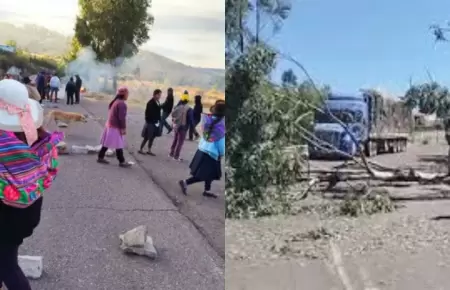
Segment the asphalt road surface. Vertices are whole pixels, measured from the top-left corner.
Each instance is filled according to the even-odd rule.
[[[219,198],[215,199],[202,197],[203,188],[203,184],[196,184],[191,186],[187,197],[181,194],[178,181],[189,177],[189,164],[198,146],[197,142],[186,141],[180,156],[185,160],[181,163],[173,160],[168,156],[173,138],[173,134],[167,135],[165,129],[163,136],[155,140],[153,147],[153,151],[156,155],[155,157],[136,154],[142,140],[141,133],[144,122],[144,111],[141,107],[128,106],[127,133],[127,143],[128,151],[135,157],[139,164],[149,176],[170,198],[184,216],[191,221],[194,225],[205,237],[211,246],[215,249],[219,256],[224,257],[225,247],[224,224],[225,216],[225,202],[224,198],[225,184],[223,179],[213,183],[212,191],[218,194]],[[108,112],[107,107],[108,103],[99,101],[85,100],[82,101],[82,106],[92,115],[100,119],[100,123],[104,124]]]
[[[177,179],[187,174],[186,164],[176,164],[164,159],[163,148],[167,146],[168,138],[160,138],[155,147],[158,157],[141,161],[142,166],[136,165],[129,169],[119,168],[116,160],[112,159],[111,165],[102,165],[95,162],[96,156],[88,155],[61,156],[60,172],[51,189],[45,194],[42,221],[32,237],[27,240],[20,250],[22,255],[42,255],[44,259],[44,274],[42,278],[32,282],[33,289],[57,290],[98,290],[124,289],[205,290],[224,289],[224,260],[211,245],[212,238],[206,238],[191,221],[197,216],[185,216],[186,203],[198,212],[205,207],[205,211],[197,214],[206,219],[208,213],[223,212],[223,200],[205,200],[192,188],[190,196],[181,198],[181,211],[166,194],[169,189],[175,197]],[[139,225],[146,225],[159,253],[158,259],[154,261],[141,257],[124,255],[119,248],[119,234],[131,229]],[[86,124],[72,124],[68,130],[67,144],[72,145],[98,144],[102,128],[96,121],[91,120]],[[85,113],[83,107],[75,106],[68,108],[64,105],[59,105],[60,109]],[[222,234],[223,244],[223,221],[214,222],[215,231]],[[186,158],[192,154],[193,144],[186,146],[185,152]],[[106,111],[106,106],[103,102],[97,109]],[[157,184],[166,183],[162,190]],[[82,105],[91,108],[86,101]],[[129,160],[137,162],[128,154]],[[213,214],[209,219],[214,220]]]

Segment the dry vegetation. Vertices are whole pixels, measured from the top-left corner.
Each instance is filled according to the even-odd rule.
[[[130,104],[138,106],[144,106],[147,102],[152,94],[153,90],[158,88],[163,90],[163,99],[166,95],[166,91],[169,86],[153,82],[145,81],[130,80],[126,81],[121,81],[117,84],[129,87],[130,93],[130,97],[128,101]],[[173,87],[175,96],[178,97],[187,89],[192,97],[191,101],[193,102],[193,96],[198,94],[203,96],[202,101],[205,108],[208,108],[214,104],[218,99],[225,100],[225,93],[214,89],[204,90],[194,87]],[[108,94],[99,92],[88,92],[84,93],[84,97],[101,101],[106,100],[110,100],[113,96]]]

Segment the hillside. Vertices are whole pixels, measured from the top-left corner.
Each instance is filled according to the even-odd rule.
[[[224,80],[224,70],[216,69],[209,69],[193,67],[180,63],[152,52],[143,50],[136,57],[132,63],[139,63],[141,78],[143,80],[168,83],[173,86],[195,86],[207,89],[214,87],[220,90],[224,90],[225,85]],[[70,38],[59,33],[39,26],[33,25],[15,26],[9,23],[0,22],[0,44],[4,44],[7,40],[15,40],[18,46],[26,50],[34,53],[58,56],[63,55],[69,48]]]

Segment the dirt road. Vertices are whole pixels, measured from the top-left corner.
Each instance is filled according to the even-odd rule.
[[[394,184],[383,184],[393,196],[409,198],[411,201],[399,203],[399,209],[393,213],[353,218],[338,216],[330,216],[320,210],[336,204],[336,201],[324,200],[318,197],[311,197],[303,203],[316,206],[317,211],[306,212],[293,216],[273,217],[251,221],[226,221],[226,289],[233,290],[253,289],[326,290],[334,289],[353,290],[403,290],[448,289],[450,266],[448,262],[450,256],[449,239],[449,220],[433,220],[439,216],[448,215],[450,211],[450,203],[447,199],[450,187],[442,185],[418,185],[398,187]],[[377,156],[374,161],[387,166],[411,166],[429,172],[445,172],[447,166],[445,162],[448,148],[442,135],[434,133],[425,134],[409,147],[406,153]],[[313,161],[312,167],[328,167],[338,162],[321,162]]]
[[[32,255],[44,255],[44,276],[40,279],[32,282],[33,289],[101,290],[120,289],[186,289],[197,290],[224,289],[223,260],[187,218],[181,214],[161,188],[157,186],[143,169],[138,166],[128,169],[119,168],[113,158],[111,165],[100,165],[95,162],[95,156],[89,155],[61,156],[61,170],[54,185],[44,198],[44,207],[41,223],[31,238],[27,240],[21,250],[21,254]],[[154,241],[160,256],[155,262],[144,258],[126,256],[120,251],[118,234],[142,224],[146,225]],[[91,121],[86,124],[75,124],[70,126],[67,142],[72,145],[97,144],[102,128],[97,122]],[[60,104],[62,110],[72,110],[84,112],[79,106],[74,106],[69,109]]]

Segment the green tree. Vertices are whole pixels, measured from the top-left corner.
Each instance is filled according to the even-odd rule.
[[[435,114],[439,118],[448,118],[450,115],[449,111],[450,109],[450,93],[448,88],[437,83],[437,82],[432,81],[430,82],[417,85],[412,85],[406,92],[403,98],[407,105],[412,109],[417,108],[421,113],[426,114]]]
[[[76,59],[82,47],[80,43],[76,37],[72,37],[71,44],[68,53],[66,54],[64,58],[66,62],[70,62]]]
[[[283,86],[296,86],[298,85],[297,81],[297,77],[294,73],[292,69],[291,69],[284,71],[282,74],[281,79]]]
[[[283,23],[288,17],[292,7],[291,1],[287,0],[256,0],[254,4],[253,10],[255,11],[255,34],[254,39],[257,44],[262,40],[261,38],[261,34],[266,27],[271,26],[274,33],[278,32],[281,28]]]
[[[231,218],[267,215],[287,211],[292,203],[287,191],[292,184],[296,182],[299,173],[298,166],[286,152],[287,146],[302,144],[304,142],[301,128],[308,128],[311,124],[313,114],[306,102],[313,102],[318,95],[309,82],[304,82],[297,86],[283,88],[271,80],[271,74],[276,65],[277,53],[260,37],[261,27],[257,26],[253,30],[246,26],[248,17],[256,8],[261,15],[279,15],[286,19],[288,11],[276,7],[277,1],[258,1],[256,7],[249,4],[250,1],[226,0],[226,65],[227,136],[226,173],[226,217]]]
[[[80,15],[76,18],[75,33],[75,37],[82,47],[90,46],[96,54],[98,61],[107,62],[116,67],[121,65],[124,59],[132,56],[136,54],[140,46],[149,40],[149,33],[154,21],[154,17],[147,12],[151,5],[151,0],[79,0]],[[114,87],[116,87],[116,77],[114,80]]]

